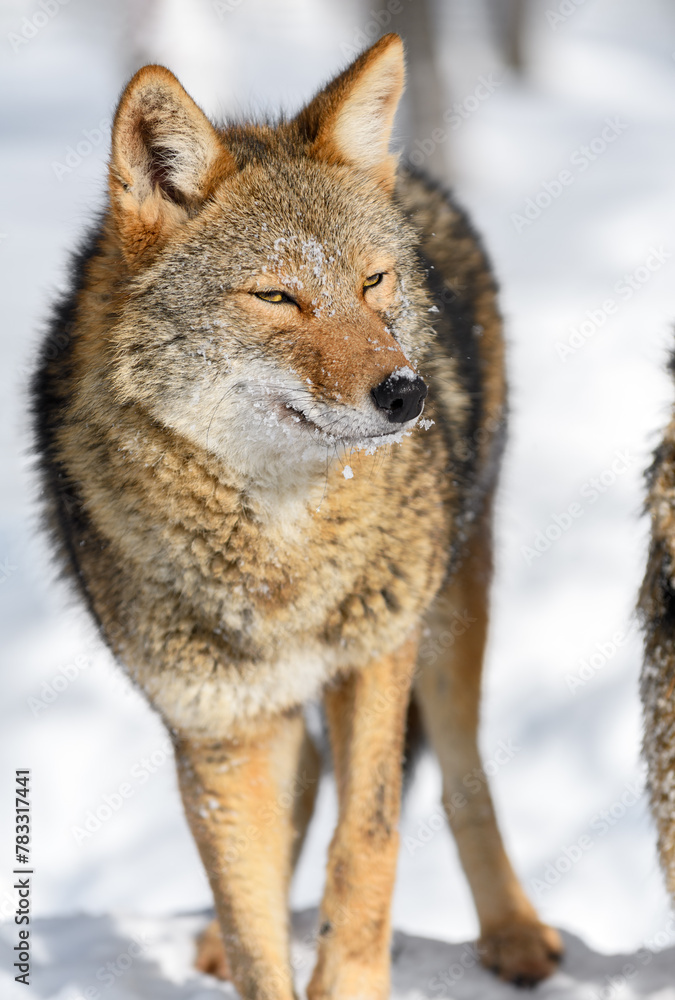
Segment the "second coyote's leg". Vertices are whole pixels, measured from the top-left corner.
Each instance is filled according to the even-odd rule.
[[[220,741],[178,740],[176,748],[179,781],[187,818],[210,880],[234,984],[246,1000],[292,1000],[294,995],[290,964],[287,895],[295,833],[292,820],[292,805],[298,760],[305,736],[302,715],[278,717],[234,739]]]
[[[480,949],[484,963],[506,979],[524,984],[537,982],[553,972],[563,948],[558,933],[542,924],[519,882],[505,852],[486,780],[464,782],[473,775],[483,775],[477,743],[481,674],[488,619],[488,595],[491,576],[491,544],[489,515],[477,525],[460,568],[437,600],[430,622],[434,642],[422,656],[422,669],[416,684],[416,694],[426,729],[443,771],[443,801],[478,913],[481,930]]]
[[[320,920],[318,962],[307,992],[311,1000],[384,1000],[389,997],[390,959],[390,909],[399,841],[397,828],[400,804],[402,754],[407,704],[415,660],[416,643],[410,640],[396,653],[382,657],[326,693],[325,701],[333,751],[339,803],[338,825],[331,844]]]
[[[294,835],[292,850],[291,867],[294,869],[300,853],[311,818],[318,790],[321,767],[320,755],[308,733],[306,731],[299,752],[299,757],[294,786],[287,794],[292,796],[291,813]],[[213,975],[224,980],[232,979],[230,966],[224,947],[219,921],[215,919],[207,926],[198,939],[195,966],[199,971]]]

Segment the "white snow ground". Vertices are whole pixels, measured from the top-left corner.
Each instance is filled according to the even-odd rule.
[[[204,914],[159,918],[143,917],[77,916],[37,920],[33,930],[35,953],[29,991],[40,1000],[204,1000],[235,999],[238,995],[231,984],[222,983],[193,970],[193,941],[208,919]],[[599,956],[572,934],[564,934],[567,959],[564,967],[533,993],[540,1000],[594,1000],[620,996],[624,1000],[673,1000],[675,988],[672,984],[675,949],[671,948],[655,954],[643,948],[635,954]],[[515,1000],[523,992],[500,981],[478,965],[474,949],[469,943],[450,944],[398,932],[392,943],[392,1000],[433,1000],[440,997],[455,1000]],[[295,914],[291,959],[300,996],[309,980],[315,960],[316,910],[310,909]],[[24,1000],[26,988],[14,983],[5,970],[11,962],[11,945],[5,930],[0,931],[0,978],[3,1000]]]
[[[544,918],[574,934],[562,973],[538,991],[541,996],[593,997],[636,953],[651,960],[611,996],[675,998],[675,927],[661,882],[639,760],[640,719],[637,687],[641,647],[630,618],[646,551],[641,476],[673,395],[663,370],[675,314],[675,14],[667,0],[594,0],[552,29],[541,2],[531,19],[533,70],[527,85],[509,81],[488,50],[452,36],[461,19],[444,14],[438,35],[444,66],[468,117],[447,135],[459,195],[470,210],[496,264],[509,331],[513,419],[499,507],[498,558],[482,732],[485,759],[491,761],[502,740],[517,748],[508,765],[487,765],[512,859]],[[23,0],[7,0],[0,8],[2,118],[0,232],[3,317],[0,398],[0,599],[3,696],[0,705],[0,919],[2,996],[10,995],[13,924],[11,799],[14,768],[32,767],[35,883],[35,997],[71,1000],[104,963],[126,952],[133,932],[146,928],[155,943],[103,997],[209,997],[224,990],[189,973],[190,937],[200,918],[177,916],[209,907],[208,887],[181,812],[172,766],[159,722],[113,668],[82,615],[55,585],[43,541],[34,537],[33,491],[26,458],[25,382],[50,298],[64,277],[64,261],[104,190],[105,141],[95,132],[111,111],[131,64],[117,6],[71,1],[14,52],[9,38],[39,7]],[[210,113],[236,110],[251,103],[294,107],[339,65],[360,24],[353,5],[317,0],[243,0],[220,18],[207,0],[172,0],[149,57],[169,62]],[[433,761],[424,760],[407,803],[394,911],[394,924],[407,934],[469,942],[477,930],[470,897],[447,831],[434,829],[440,781]],[[399,995],[466,997],[515,995],[474,968],[455,985],[431,980],[460,957],[463,946],[407,941]],[[296,909],[312,906],[321,894],[323,858],[335,811],[329,781],[292,892]],[[77,838],[88,814],[126,780],[135,792],[92,836]],[[573,179],[529,227],[513,219],[564,169]],[[535,539],[575,502],[582,512],[546,553],[531,556]],[[584,170],[580,148],[601,136],[610,118],[617,136]],[[493,70],[500,85],[486,100],[472,100],[481,75]],[[589,336],[562,359],[559,347],[584,320]],[[593,655],[596,666],[572,692],[569,681]],[[594,501],[592,479],[604,478],[607,487]],[[79,158],[67,160],[68,148],[87,141]],[[638,275],[629,297],[624,275]],[[617,309],[599,313],[610,297]]]

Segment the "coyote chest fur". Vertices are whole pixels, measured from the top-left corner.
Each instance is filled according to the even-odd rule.
[[[93,483],[87,469],[95,443],[88,437],[101,431],[90,422],[72,452],[80,478],[82,503],[98,529],[95,534],[89,525],[75,538],[77,557],[95,611],[124,664],[173,727],[218,736],[226,724],[293,707],[318,695],[323,684],[338,672],[366,665],[374,654],[395,649],[418,623],[447,570],[451,516],[435,492],[447,452],[438,434],[407,439],[396,447],[398,454],[365,456],[340,449],[339,458],[324,458],[302,471],[304,498],[297,498],[298,484],[289,484],[287,493],[260,494],[210,455],[150,422],[140,430],[137,412],[129,425],[123,412],[105,434],[111,491],[97,497],[106,484]],[[273,421],[272,436],[293,456],[293,428],[289,440]],[[268,414],[260,416],[262,434],[268,434]],[[255,426],[256,410],[247,417]]]
[[[107,208],[74,262],[73,290],[57,307],[34,385],[35,423],[49,523],[64,561],[113,651],[172,732],[185,812],[211,881],[219,921],[200,942],[199,968],[231,976],[243,998],[292,999],[286,891],[311,813],[318,775],[317,753],[304,726],[303,704],[322,696],[331,739],[340,806],[321,911],[319,958],[308,993],[313,1000],[385,1000],[389,987],[390,900],[394,877],[406,713],[413,682],[422,720],[441,762],[448,797],[479,764],[475,730],[490,576],[490,507],[502,444],[506,406],[501,331],[494,284],[483,251],[460,209],[428,180],[398,168],[387,147],[404,74],[401,40],[388,34],[320,92],[295,118],[271,124],[212,125],[166,68],[145,66],[127,86],[114,119]],[[533,983],[553,970],[561,944],[554,932],[540,924],[505,858],[487,788],[481,785],[455,832],[480,915],[484,962],[509,980]]]

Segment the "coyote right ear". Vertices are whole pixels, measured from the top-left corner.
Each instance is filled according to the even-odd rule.
[[[200,207],[221,178],[235,169],[234,161],[223,145],[216,130],[171,72],[163,67],[151,65],[143,68],[133,77],[123,94],[113,123],[109,186],[111,206],[125,255],[131,263],[153,256],[174,230]]]
[[[393,190],[397,158],[389,154],[389,145],[394,117],[404,87],[405,67],[402,41],[399,35],[391,33],[382,37],[314,98],[295,120],[311,143],[308,153],[318,159],[350,165],[367,174],[388,191]]]

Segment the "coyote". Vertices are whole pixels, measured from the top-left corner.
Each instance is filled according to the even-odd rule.
[[[310,998],[383,1000],[389,992],[390,902],[397,858],[402,755],[410,693],[444,773],[444,803],[480,916],[482,961],[505,979],[531,985],[552,972],[562,949],[558,934],[540,922],[506,859],[487,786],[464,781],[480,767],[476,736],[491,564],[491,508],[506,425],[503,347],[494,280],[478,240],[461,209],[423,176],[399,168],[389,149],[391,127],[404,82],[403,42],[391,33],[369,48],[292,119],[213,126],[166,68],[146,65],[128,83],[114,118],[107,209],[74,260],[72,291],[57,307],[33,388],[35,422],[48,520],[62,557],[108,644],[171,732],[185,812],[212,886],[219,925],[201,939],[198,967],[230,974],[243,998],[292,998],[287,890],[317,789],[319,755],[306,729],[303,705],[323,698],[339,796],[339,818],[330,849]]]
[[[645,656],[641,680],[641,690],[644,718],[644,753],[647,763],[649,791],[653,815],[657,826],[659,852],[668,890],[675,898],[675,412],[655,453],[653,462],[648,474],[648,492],[646,506],[651,519],[651,536],[647,568],[640,594],[638,609],[645,635]],[[675,355],[670,362],[671,373],[675,374]]]

